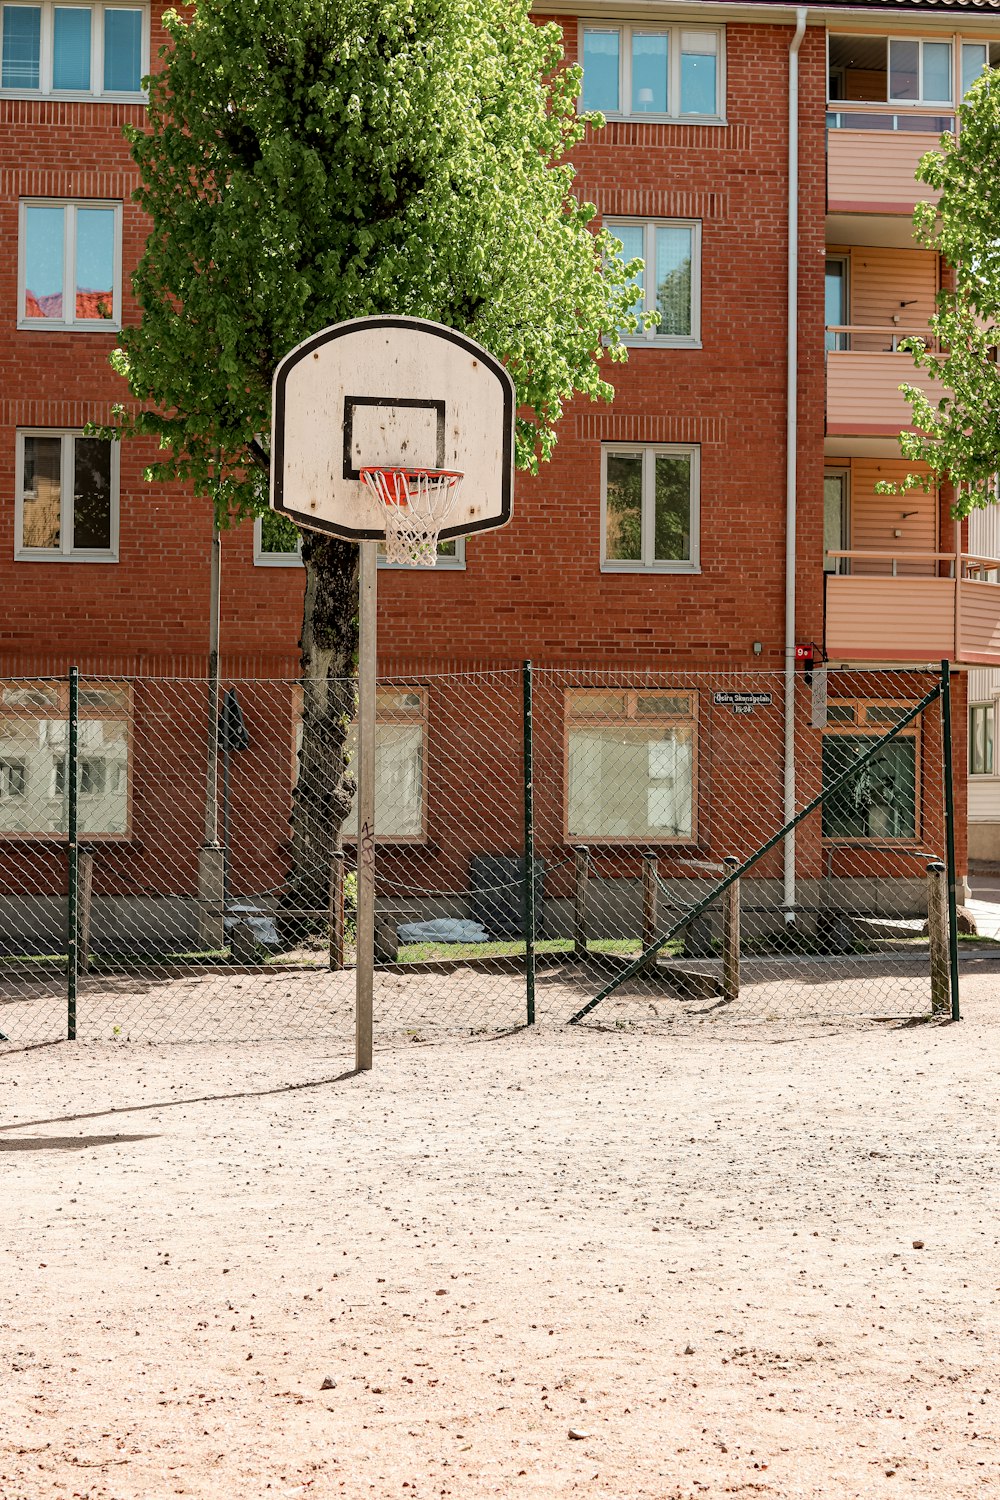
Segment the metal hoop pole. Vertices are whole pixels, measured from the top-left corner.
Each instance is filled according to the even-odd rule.
[[[360,544],[359,656],[358,675],[359,706],[358,715],[358,796],[356,970],[356,1070],[371,1070],[373,1058],[373,983],[375,920],[375,757],[377,629],[377,542],[363,540]]]

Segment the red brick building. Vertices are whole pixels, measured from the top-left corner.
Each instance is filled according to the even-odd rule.
[[[461,542],[436,570],[383,570],[380,588],[380,671],[419,683],[441,672],[532,662],[567,671],[674,674],[738,671],[793,672],[797,643],[852,668],[1000,664],[1000,592],[949,517],[950,493],[882,497],[876,482],[904,474],[895,439],[909,412],[896,387],[913,372],[898,340],[926,326],[943,268],[911,239],[915,163],[955,121],[956,103],[974,75],[1000,62],[1000,3],[830,3],[817,12],[776,4],[683,3],[640,8],[611,1],[558,10],[568,56],[584,65],[584,105],[604,110],[608,123],[576,150],[577,190],[648,269],[642,297],[663,319],[612,372],[615,403],[568,410],[554,459],[537,478],[519,477],[511,526]],[[0,266],[0,585],[2,678],[61,678],[72,661],[86,674],[202,678],[208,664],[211,515],[182,492],[145,484],[139,444],[118,451],[80,435],[84,423],[106,419],[124,391],[108,364],[119,324],[137,317],[128,282],[146,230],[130,196],[136,178],[120,128],[144,117],[140,79],[161,46],[161,4],[58,7],[49,0],[6,0],[0,7],[0,224],[8,252]],[[258,522],[223,535],[221,654],[225,678],[294,679],[304,577],[294,555],[269,553]],[[0,834],[9,852],[30,839],[41,889],[46,886],[45,833],[57,844],[56,788],[28,797],[12,730],[0,746],[5,772]],[[702,805],[696,752],[687,748],[691,807],[660,840],[650,825],[602,840],[719,855],[739,820]],[[124,750],[89,831],[113,868],[129,841],[151,844],[136,822],[141,765]],[[424,776],[407,842],[436,850],[433,784]],[[794,748],[802,785],[819,774],[824,732],[805,724]],[[929,843],[913,808],[893,833],[859,826],[851,839]],[[280,829],[268,829],[275,851],[258,869],[247,853],[242,886],[281,877]],[[422,750],[436,731],[426,692],[415,709],[420,731],[398,739]],[[579,836],[563,787],[551,817],[565,842]],[[851,711],[857,736],[874,730],[869,687]],[[778,752],[764,779],[778,818],[784,777]],[[708,735],[708,709],[692,700],[674,716]],[[190,874],[201,813],[180,814]],[[295,730],[274,751],[291,784]],[[958,674],[957,753],[964,758],[964,686]],[[815,874],[823,856],[804,839],[798,855]],[[552,710],[568,724],[580,710],[567,696]],[[56,689],[39,720],[65,711]],[[602,843],[599,814],[582,833]]]

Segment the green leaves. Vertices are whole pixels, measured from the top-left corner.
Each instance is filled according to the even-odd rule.
[[[921,158],[917,178],[940,193],[937,203],[919,203],[913,217],[917,239],[943,256],[953,272],[954,287],[939,292],[931,328],[937,342],[907,341],[916,365],[945,386],[943,398],[931,400],[917,387],[903,386],[918,432],[901,434],[900,446],[906,459],[927,464],[934,475],[947,475],[959,491],[955,512],[960,515],[995,501],[995,476],[1000,465],[1000,379],[996,351],[1000,340],[1000,203],[996,185],[1000,178],[1000,77],[988,70],[973,86],[959,112],[959,135],[942,137],[940,149]],[[929,479],[910,475],[902,488],[927,487]]]
[[[157,478],[181,478],[216,498],[221,518],[258,511],[266,502],[261,475],[246,464],[246,443],[268,426],[273,367],[288,350],[324,325],[362,315],[399,312],[431,318],[466,331],[506,361],[519,389],[516,462],[528,469],[550,455],[565,403],[575,395],[611,399],[599,362],[626,357],[618,331],[629,319],[629,270],[588,227],[595,210],[575,200],[567,154],[591,120],[576,113],[580,70],[564,66],[559,27],[533,25],[524,0],[202,0],[185,19],[171,12],[164,69],[151,79],[148,131],[126,130],[142,181],[134,197],[151,219],[151,235],[132,283],[143,313],[139,327],[125,329],[114,363],[144,410],[121,418],[119,431],[155,434],[166,447]]]

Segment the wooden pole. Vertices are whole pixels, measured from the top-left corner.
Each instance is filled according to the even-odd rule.
[[[375,912],[375,764],[377,613],[377,541],[361,541],[360,546],[358,768],[357,913],[356,924],[356,1067],[359,1072],[371,1069],[373,1050],[373,991]]]
[[[331,971],[343,970],[345,961],[344,851],[334,850],[331,856],[331,868],[329,894],[329,967]]]
[[[589,849],[585,846],[579,846],[574,850],[575,868],[575,878],[573,916],[573,957],[579,961],[586,960],[588,953],[587,910],[587,891],[589,868]]]
[[[642,946],[643,950],[652,946],[657,940],[658,898],[658,883],[657,878],[658,858],[655,854],[645,853],[642,857],[643,861],[642,874]]]
[[[88,972],[89,967],[92,907],[94,854],[90,848],[81,848],[79,859],[79,880],[78,913],[79,934],[78,949],[78,970],[82,973]]]
[[[722,993],[724,1001],[731,1002],[738,998],[740,990],[741,909],[740,880],[736,879],[722,895]],[[739,867],[739,860],[734,856],[727,856],[723,862],[728,875]]]
[[[927,865],[927,901],[931,983],[931,1011],[933,1016],[949,1015],[951,1010],[947,867],[944,862],[936,861]]]

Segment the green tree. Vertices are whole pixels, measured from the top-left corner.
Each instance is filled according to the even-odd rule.
[[[1000,76],[989,70],[973,86],[959,110],[959,134],[942,136],[940,148],[923,156],[917,170],[918,179],[939,192],[939,201],[918,203],[914,216],[915,233],[922,244],[942,255],[953,271],[954,287],[939,292],[931,325],[933,341],[906,340],[917,365],[943,384],[946,393],[937,400],[908,384],[901,387],[911,406],[916,431],[900,434],[901,451],[908,460],[928,464],[931,476],[909,475],[901,487],[882,485],[881,489],[927,487],[938,477],[946,476],[957,486],[956,515],[964,515],[995,500],[995,476],[1000,465],[1000,374],[997,363],[997,346],[1000,341],[1000,199],[997,194],[1000,132]]]
[[[150,79],[148,126],[126,131],[142,182],[135,198],[151,219],[151,234],[132,282],[143,314],[138,326],[124,330],[114,361],[142,409],[117,412],[119,433],[153,435],[164,453],[148,477],[184,481],[214,502],[221,523],[267,508],[266,460],[253,436],[269,430],[271,373],[282,355],[318,329],[350,317],[391,313],[427,317],[465,331],[505,360],[518,392],[516,464],[529,471],[551,455],[563,406],[572,395],[611,399],[599,361],[626,357],[618,330],[636,330],[629,284],[638,267],[615,258],[609,237],[588,228],[595,209],[574,199],[567,152],[600,117],[577,115],[580,72],[564,65],[559,28],[530,22],[528,0],[199,0],[183,16],[169,12],[162,70]],[[330,693],[328,682],[351,675],[356,657],[357,548],[307,531],[301,549],[307,577],[301,645],[304,692],[303,746],[293,812],[292,904],[323,905],[331,844],[354,794],[342,753],[354,697]]]

